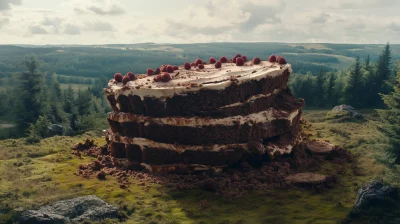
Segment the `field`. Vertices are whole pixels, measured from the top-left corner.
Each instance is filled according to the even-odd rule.
[[[84,179],[74,174],[80,164],[89,162],[91,158],[85,157],[81,159],[72,155],[70,148],[76,143],[88,138],[95,138],[97,145],[105,144],[100,132],[92,132],[76,137],[56,137],[45,139],[36,145],[25,145],[23,139],[12,139],[0,141],[0,223],[10,223],[22,209],[34,208],[53,201],[83,195],[94,194],[105,200],[122,208],[121,215],[126,217],[125,223],[158,223],[162,224],[183,223],[217,223],[224,224],[233,223],[237,224],[254,223],[282,224],[286,223],[295,224],[307,223],[324,224],[335,224],[344,219],[354,203],[356,191],[359,187],[373,179],[383,179],[399,187],[400,182],[392,178],[391,171],[376,161],[383,157],[383,141],[375,126],[380,124],[376,114],[372,111],[360,111],[367,117],[367,121],[358,123],[328,123],[323,119],[328,111],[320,110],[309,110],[305,112],[304,118],[312,123],[312,127],[305,127],[306,132],[313,134],[313,138],[328,140],[347,149],[358,158],[358,165],[357,172],[352,172],[349,165],[338,164],[322,166],[317,172],[330,175],[337,175],[339,179],[334,188],[326,190],[320,193],[304,190],[275,190],[250,192],[242,198],[231,200],[213,193],[201,190],[181,191],[172,191],[160,185],[154,184],[147,184],[143,186],[137,182],[133,182],[128,189],[120,189],[115,179],[109,178],[105,181],[94,179]]]

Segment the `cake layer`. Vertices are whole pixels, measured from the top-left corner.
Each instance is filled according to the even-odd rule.
[[[184,145],[161,143],[141,138],[128,138],[108,133],[107,137],[110,142],[110,150],[113,157],[120,159],[127,159],[131,162],[138,164],[145,164],[149,166],[158,165],[185,164],[195,164],[217,166],[236,165],[239,161],[246,160],[253,164],[269,160],[274,157],[283,154],[289,154],[294,146],[299,142],[299,127],[294,127],[281,135],[270,138],[239,144],[218,144],[206,146],[202,146]]]
[[[146,138],[157,142],[196,145],[227,144],[248,142],[253,139],[263,139],[279,135],[287,131],[293,126],[299,125],[301,114],[301,110],[295,107],[293,111],[284,111],[271,108],[267,110],[244,116],[240,115],[236,116],[216,119],[207,117],[194,117],[190,118],[182,117],[156,118],[125,113],[108,113],[108,121],[113,132],[123,136],[129,137]]]
[[[170,75],[174,78],[168,82],[152,82],[153,76],[140,75],[137,80],[128,82],[125,86],[110,79],[109,88],[104,90],[108,100],[114,111],[126,112],[155,117],[180,116],[207,116],[207,112],[212,111],[217,111],[222,107],[240,102],[243,102],[256,95],[270,97],[269,101],[273,103],[275,95],[274,92],[286,89],[287,82],[292,68],[289,64],[283,65],[263,61],[258,65],[252,65],[249,61],[243,66],[237,66],[231,63],[225,63],[221,69],[212,68],[215,65],[205,65],[205,69],[188,71],[181,68]]]

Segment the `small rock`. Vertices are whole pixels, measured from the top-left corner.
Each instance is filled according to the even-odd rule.
[[[44,214],[39,211],[29,210],[24,212],[23,212],[20,217],[19,222],[22,224],[61,224],[68,223],[70,219],[67,219],[63,216],[56,214],[52,214],[48,213]]]
[[[364,209],[373,206],[381,206],[383,207],[389,205],[391,200],[397,200],[398,196],[398,193],[397,188],[387,185],[381,182],[375,180],[358,190],[358,193],[356,201],[354,207],[356,209]]]
[[[57,124],[53,124],[47,127],[48,131],[48,137],[57,136],[55,135],[62,136],[64,132],[64,127],[61,125]]]
[[[348,105],[337,105],[339,106],[335,106],[326,116],[326,119],[329,120],[333,120],[341,122],[342,121],[350,121],[359,120],[363,119],[363,117],[360,113],[356,112],[354,108],[352,106]]]
[[[80,222],[84,220],[98,221],[107,218],[117,218],[117,208],[114,206],[108,204],[94,195],[87,196],[67,200],[56,202],[50,205],[44,206],[36,210],[29,210],[22,213],[19,220],[19,224],[45,224],[49,223],[54,224],[61,224],[71,222],[71,221]]]

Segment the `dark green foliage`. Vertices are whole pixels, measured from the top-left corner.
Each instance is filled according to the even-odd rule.
[[[316,77],[315,82],[314,89],[313,93],[316,105],[320,107],[323,107],[325,104],[325,87],[324,85],[326,77],[326,73],[324,71],[322,67],[320,70],[320,71]]]
[[[18,115],[17,120],[18,125],[22,131],[23,130],[36,121],[40,115],[42,115],[46,112],[46,100],[44,99],[46,96],[44,82],[44,74],[37,72],[38,64],[34,55],[31,55],[25,58],[24,63],[29,71],[29,73],[27,72],[17,75],[17,87],[15,90],[15,96],[17,100],[15,101],[16,105],[14,108],[14,113]]]
[[[52,124],[63,125],[64,134],[68,135],[72,135],[92,129],[101,128],[105,128],[104,121],[106,110],[109,110],[109,106],[103,95],[102,89],[106,86],[107,82],[106,78],[97,79],[94,85],[85,90],[80,90],[76,93],[70,86],[68,89],[62,90],[56,74],[46,75],[37,71],[39,65],[35,55],[30,55],[25,57],[23,64],[29,72],[14,75],[16,81],[5,91],[0,91],[0,115],[11,124],[17,123],[17,128],[12,129],[5,129],[1,131],[0,138],[28,136],[28,142],[37,142],[41,139],[47,136],[48,126]]]
[[[307,75],[297,74],[292,75],[289,84],[296,96],[306,99],[306,106],[314,107],[333,106],[340,104],[349,104],[357,109],[366,108],[376,108],[383,107],[383,102],[380,97],[379,93],[387,94],[392,87],[388,84],[393,81],[392,75],[392,70],[396,70],[399,66],[397,64],[391,68],[391,53],[390,46],[386,45],[376,64],[372,63],[368,54],[362,66],[360,57],[356,57],[355,63],[347,70],[336,72],[330,72],[326,73],[322,67],[319,72],[315,77],[310,71]]]
[[[387,44],[381,55],[380,55],[377,63],[376,74],[373,78],[372,85],[371,84],[372,92],[375,93],[379,93],[386,94],[391,90],[390,85],[387,84],[387,82],[391,77],[392,73],[391,68],[391,52],[389,44]],[[371,100],[374,106],[378,107],[382,107],[384,103],[380,100],[380,96],[376,94],[373,94]]]
[[[27,142],[30,143],[38,142],[43,138],[47,137],[48,133],[48,127],[51,123],[50,122],[47,118],[43,116],[39,116],[36,122],[31,124],[28,130],[28,137]]]
[[[390,145],[386,148],[389,156],[394,163],[400,164],[400,104],[400,73],[398,73],[396,81],[393,87],[394,91],[386,95],[382,94],[382,98],[384,102],[388,109],[382,110],[377,110],[382,120],[385,121],[385,125],[380,129],[387,139],[389,144]]]
[[[364,100],[363,92],[364,88],[362,80],[361,65],[360,59],[358,56],[354,65],[351,69],[348,76],[344,91],[344,96],[346,103],[353,106],[357,108],[360,108],[363,104],[363,98]]]
[[[335,90],[335,80],[336,78],[334,73],[330,73],[326,83],[325,89],[326,89],[325,97],[327,105],[327,106],[331,106],[329,107],[336,105]]]

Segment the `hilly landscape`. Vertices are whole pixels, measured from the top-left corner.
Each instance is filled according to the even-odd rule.
[[[400,187],[400,180],[396,156],[396,138],[398,107],[400,45],[259,43],[158,44],[145,43],[141,44],[95,45],[4,45],[0,46],[0,139],[0,182],[0,223],[17,223],[23,210],[34,209],[61,200],[86,195],[95,195],[118,208],[118,218],[99,221],[84,221],[89,223],[243,223],[398,223],[400,201],[390,201],[393,208],[382,211],[384,207],[372,206],[367,212],[359,213],[353,208],[359,189],[373,180],[381,181],[394,187]],[[324,189],[295,187],[287,188],[266,187],[262,189],[248,185],[238,192],[234,184],[223,191],[194,185],[180,185],[188,180],[142,172],[123,172],[100,177],[83,171],[83,166],[89,166],[101,158],[90,150],[102,150],[107,148],[103,130],[108,129],[106,114],[112,110],[104,96],[103,89],[116,72],[124,74],[130,71],[136,74],[144,74],[148,68],[156,68],[164,64],[181,65],[187,61],[191,62],[199,58],[206,60],[211,57],[230,56],[240,53],[250,58],[259,57],[266,61],[271,54],[281,55],[291,64],[294,71],[289,80],[289,85],[296,97],[306,100],[301,124],[303,139],[326,141],[347,151],[346,162],[322,162],[300,168],[295,171],[319,173],[336,178],[335,184]],[[351,104],[363,119],[357,119],[346,111],[336,114],[330,110],[339,104]],[[81,151],[71,149],[91,139],[94,145]],[[179,185],[169,182],[168,178],[178,181]],[[53,125],[62,128],[54,133]],[[380,93],[388,94],[382,101]],[[260,172],[252,167],[248,172]]]

